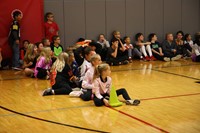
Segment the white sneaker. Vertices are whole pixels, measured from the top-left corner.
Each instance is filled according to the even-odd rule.
[[[81,93],[82,94],[84,93],[81,91],[73,91],[69,93],[69,96],[74,97],[80,97]]]
[[[74,91],[80,91],[82,89],[77,87],[72,89]]]
[[[166,57],[164,57],[164,61],[169,62],[170,60],[170,58]]]
[[[178,55],[172,58],[170,59],[173,61],[179,60],[182,56],[180,55]]]
[[[126,103],[128,105],[132,105],[136,106],[140,104],[140,100],[134,99],[136,100],[126,100],[125,104]]]

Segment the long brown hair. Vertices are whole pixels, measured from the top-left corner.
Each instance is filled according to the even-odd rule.
[[[35,45],[33,44],[28,44],[28,45],[25,56],[24,57],[24,61],[27,63],[31,62],[32,61],[33,61],[36,56],[34,53],[34,49]]]

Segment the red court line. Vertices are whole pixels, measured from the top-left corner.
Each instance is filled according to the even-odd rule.
[[[162,99],[169,98],[173,98],[180,97],[189,96],[196,95],[200,95],[200,93],[192,93],[190,94],[186,94],[176,95],[168,96],[158,97],[148,98],[140,99],[141,101],[150,100]]]
[[[122,111],[116,109],[112,107],[107,107],[118,112],[129,117],[138,121],[144,124],[156,129],[164,133],[169,133],[169,132],[156,126],[145,121],[136,117],[126,113]]]

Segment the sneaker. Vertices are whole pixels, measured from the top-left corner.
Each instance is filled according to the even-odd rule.
[[[154,61],[157,60],[153,55],[152,57],[151,55],[150,60]]]
[[[15,70],[19,71],[24,70],[22,68],[18,67],[12,67],[13,70]]]
[[[164,57],[164,61],[169,62],[170,60],[170,58],[166,57]]]
[[[75,88],[73,88],[72,91],[80,91],[82,89],[77,87]]]
[[[136,100],[126,100],[125,104],[126,103],[128,105],[132,105],[136,106],[140,104],[140,100],[134,99]]]
[[[73,91],[69,93],[69,96],[74,97],[80,97],[81,93],[82,94],[84,93],[81,91]]]
[[[181,59],[182,56],[181,55],[177,55],[177,56],[171,58],[172,61],[175,61]]]
[[[43,92],[42,96],[53,95],[52,90],[51,88],[47,88],[49,89],[45,89]]]
[[[140,61],[148,61],[144,58],[140,58]]]
[[[125,65],[129,63],[128,60],[126,60],[122,63]]]
[[[150,59],[147,55],[145,58],[146,61],[150,61]]]

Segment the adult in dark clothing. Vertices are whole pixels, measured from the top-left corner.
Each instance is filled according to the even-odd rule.
[[[172,61],[177,60],[179,60],[181,57],[181,55],[178,55],[177,52],[177,46],[173,39],[173,34],[169,33],[166,35],[166,40],[163,41],[162,46],[163,52],[165,56],[166,57],[170,58]]]

